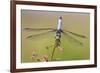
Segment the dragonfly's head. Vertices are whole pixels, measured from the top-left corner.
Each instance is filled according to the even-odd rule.
[[[62,16],[59,16],[59,19],[62,19]]]

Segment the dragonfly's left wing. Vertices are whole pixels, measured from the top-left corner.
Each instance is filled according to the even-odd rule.
[[[25,38],[35,38],[41,35],[45,35],[51,32],[54,32],[56,30],[52,30],[45,32],[33,35],[30,35]]]
[[[84,35],[79,34],[66,30],[62,30],[69,33],[75,36],[82,38],[88,38]]]

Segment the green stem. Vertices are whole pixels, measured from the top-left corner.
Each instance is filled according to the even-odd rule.
[[[51,57],[51,62],[53,60],[54,52],[55,52],[55,48],[54,46]]]
[[[60,44],[60,39],[56,39],[55,42],[55,43],[52,53],[51,58],[51,62],[53,59],[55,50]]]

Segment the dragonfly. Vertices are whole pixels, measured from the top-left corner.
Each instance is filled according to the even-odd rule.
[[[33,35],[32,34],[26,37],[27,39],[36,37],[47,34],[51,32],[55,32],[54,39],[55,37],[55,42],[54,47],[51,58],[52,59],[54,54],[55,48],[59,48],[62,52],[63,50],[63,48],[61,46],[61,40],[62,34],[66,36],[67,38],[76,43],[83,46],[83,43],[79,41],[81,40],[75,39],[77,38],[70,36],[73,35],[79,37],[80,38],[84,38],[82,39],[88,38],[84,35],[82,35],[68,30],[62,29],[62,16],[59,16],[58,19],[57,23],[57,27],[55,28],[24,28],[24,30],[31,31],[42,31],[46,30],[47,32],[37,34]],[[69,35],[70,33],[71,35]]]

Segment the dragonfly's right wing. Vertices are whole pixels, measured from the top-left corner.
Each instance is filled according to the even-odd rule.
[[[82,38],[88,38],[84,35],[78,34],[71,31],[66,30],[62,30],[69,33],[75,36]]]
[[[79,45],[83,46],[83,43],[71,36],[67,33],[63,31],[62,32],[66,37],[66,38],[75,43]]]

